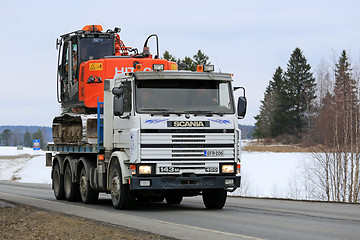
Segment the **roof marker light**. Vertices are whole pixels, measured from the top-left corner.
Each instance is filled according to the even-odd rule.
[[[205,72],[210,72],[214,71],[214,65],[204,65],[203,70]]]
[[[164,69],[164,64],[153,64],[153,71],[163,71]]]

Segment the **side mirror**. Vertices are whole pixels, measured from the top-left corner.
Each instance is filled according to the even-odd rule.
[[[247,106],[247,101],[245,96],[241,97],[238,98],[237,113],[238,117],[242,119],[243,118],[245,117]]]
[[[123,95],[125,91],[125,89],[120,87],[116,88],[114,88],[113,87],[112,92],[114,95],[113,109],[115,117],[116,116],[122,116],[124,113],[124,100]]]
[[[125,89],[121,87],[114,87],[112,90],[113,95],[118,96],[123,95],[121,94],[125,93]]]

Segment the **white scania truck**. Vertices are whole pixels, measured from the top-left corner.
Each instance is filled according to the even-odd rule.
[[[81,200],[85,203],[93,203],[97,201],[100,192],[111,194],[113,206],[118,209],[130,209],[135,201],[165,201],[169,204],[180,204],[184,197],[202,195],[204,205],[209,209],[223,209],[227,196],[227,191],[231,191],[240,186],[240,131],[238,127],[238,118],[243,118],[246,110],[245,90],[238,100],[237,110],[234,97],[231,74],[216,73],[208,66],[199,66],[197,72],[172,70],[164,70],[164,64],[153,64],[151,71],[142,71],[140,56],[134,59],[134,72],[117,74],[112,78],[102,79],[94,74],[106,68],[116,56],[109,58],[101,58],[98,62],[92,60],[79,71],[79,85],[83,80],[85,70],[93,71],[85,87],[101,86],[103,99],[97,100],[97,106],[95,110],[64,114],[53,121],[53,144],[49,144],[46,162],[47,166],[52,166],[52,185],[56,199]],[[69,80],[63,81],[67,75],[60,71],[60,95],[65,107],[67,102],[63,94],[67,94]],[[68,50],[63,50],[64,59]],[[59,63],[59,69],[65,66]],[[129,57],[121,56],[120,60]]]

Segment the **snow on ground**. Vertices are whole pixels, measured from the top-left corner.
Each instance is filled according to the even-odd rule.
[[[312,153],[285,153],[263,152],[242,152],[241,159],[241,188],[236,190],[232,195],[250,196],[259,197],[277,197],[299,199],[306,199],[304,169],[305,163],[312,160]],[[0,180],[6,180],[22,182],[41,183],[51,183],[51,167],[45,167],[45,151],[34,152],[31,148],[26,148],[22,151],[17,151],[16,147],[0,147]]]
[[[241,159],[241,165],[242,187],[235,192],[236,195],[240,195],[261,197],[304,198],[305,195],[302,182],[304,178],[303,173],[306,162],[312,159],[312,153],[285,153],[263,152],[242,152]]]
[[[31,148],[24,148],[23,150],[19,150],[15,147],[0,147],[0,180],[5,180],[22,182],[39,183],[51,183],[51,167],[45,167],[45,152],[41,151],[35,151]]]
[[[44,155],[41,156],[38,156],[31,159],[24,164],[19,172],[15,173],[14,176],[19,179],[19,182],[43,183],[51,183],[51,167],[46,167],[45,164],[46,160]]]
[[[0,156],[11,156],[20,155],[24,154],[24,155],[28,154],[31,155],[44,154],[44,152],[42,150],[36,151],[31,148],[25,148],[24,146],[23,150],[17,150],[17,147],[9,147],[1,146],[0,149]]]

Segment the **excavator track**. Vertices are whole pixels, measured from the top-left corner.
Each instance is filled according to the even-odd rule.
[[[54,118],[52,126],[52,130],[53,140],[55,144],[75,144],[79,145],[84,144],[97,144],[97,115],[95,114],[88,115],[82,114],[66,114]]]

